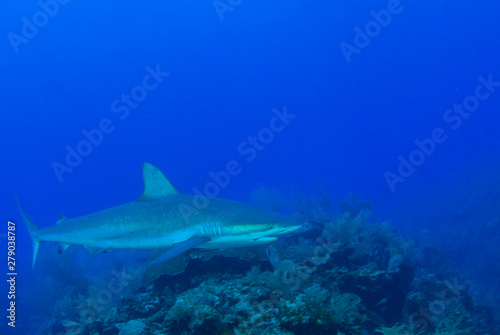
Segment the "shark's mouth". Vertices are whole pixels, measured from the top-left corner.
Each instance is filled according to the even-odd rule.
[[[261,232],[247,234],[235,235],[212,236],[211,239],[198,247],[205,248],[228,248],[252,246],[271,243],[277,240],[279,236],[296,231],[302,227],[301,225],[293,225],[295,226],[280,227]]]
[[[277,237],[260,237],[262,238],[257,238],[253,240],[258,244],[264,244],[271,243],[277,240],[279,238]]]
[[[200,245],[199,248],[218,249],[234,248],[241,247],[245,247],[271,243],[277,240],[279,238],[276,236],[271,236],[260,234],[246,234],[242,235],[229,235],[212,238],[208,241]]]
[[[301,225],[292,225],[294,226],[282,227],[278,228],[274,228],[266,233],[265,235],[268,236],[273,237],[277,237],[281,235],[288,234],[294,232],[298,230],[303,226]]]

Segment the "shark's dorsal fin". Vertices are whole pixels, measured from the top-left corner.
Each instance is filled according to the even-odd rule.
[[[137,201],[141,201],[159,198],[170,195],[179,193],[178,192],[158,168],[148,163],[144,163],[143,166],[144,190],[143,194]]]
[[[61,223],[59,222],[63,221],[67,219],[63,214],[58,214],[58,215],[57,223]]]

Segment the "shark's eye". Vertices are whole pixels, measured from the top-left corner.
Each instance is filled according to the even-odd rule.
[[[268,225],[269,229],[273,229],[276,227],[273,225],[269,225],[269,227]]]

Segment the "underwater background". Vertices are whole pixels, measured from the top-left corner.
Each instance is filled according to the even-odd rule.
[[[424,334],[499,334],[500,144],[498,134],[500,104],[499,3],[492,1],[250,1],[243,0],[108,2],[67,0],[20,1],[0,3],[0,73],[1,139],[2,147],[0,244],[3,268],[1,334]],[[303,230],[266,247],[207,256],[194,251],[180,257],[186,263],[147,282],[143,278],[151,251],[117,250],[90,258],[85,248],[73,246],[59,256],[55,244],[42,243],[36,265],[32,270],[32,244],[15,201],[14,189],[28,217],[41,228],[55,224],[59,213],[73,218],[138,199],[143,190],[142,163],[149,162],[160,168],[180,192],[190,194],[202,189],[234,159],[243,167],[215,196],[248,203],[287,215],[305,224]],[[7,259],[8,219],[16,224],[16,328],[8,325],[9,294]]]

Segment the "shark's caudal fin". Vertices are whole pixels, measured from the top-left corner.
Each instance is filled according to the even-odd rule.
[[[141,201],[159,198],[170,195],[179,193],[178,192],[158,168],[148,163],[144,163],[143,166],[144,190],[143,194],[137,201]]]
[[[34,267],[39,247],[39,246],[41,242],[37,237],[37,233],[39,229],[36,225],[34,225],[23,211],[19,202],[17,195],[15,193],[16,202],[24,221],[27,227],[32,240],[33,246],[33,258],[32,267]]]

